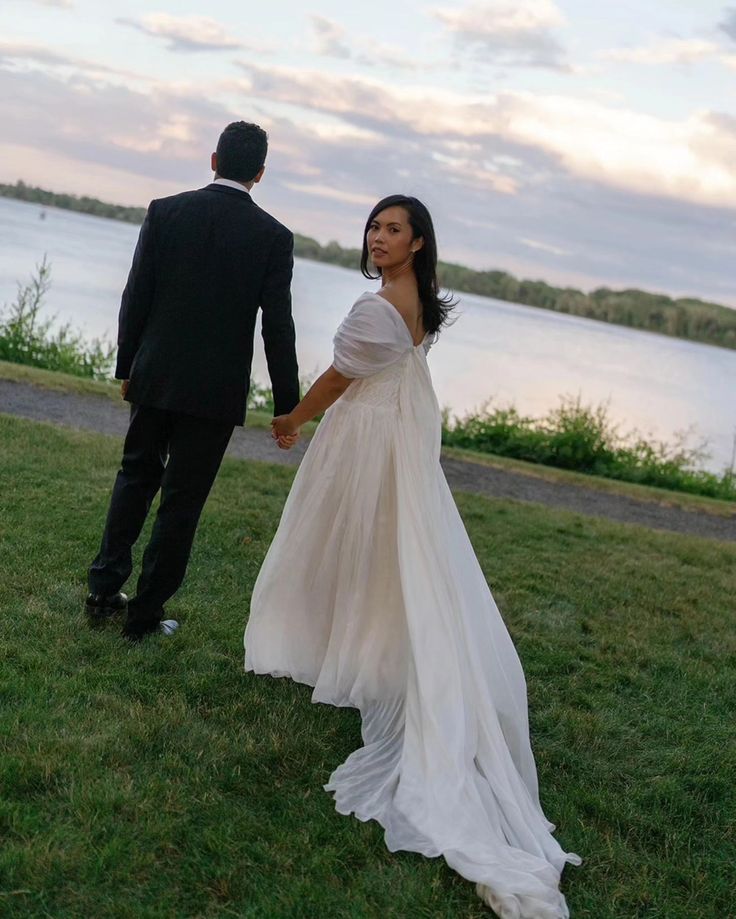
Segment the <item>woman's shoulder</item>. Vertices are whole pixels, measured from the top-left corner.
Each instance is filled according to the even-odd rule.
[[[382,294],[376,291],[365,291],[357,297],[351,309],[351,312],[372,313],[385,313],[389,315],[397,312],[398,307]]]
[[[413,344],[415,335],[411,331],[422,318],[422,308],[421,303],[417,301],[417,293],[410,290],[383,289],[375,294],[388,308],[392,315],[393,319],[398,325],[402,333],[407,333]],[[425,333],[422,342],[428,337]]]
[[[387,302],[385,297],[377,291],[366,290],[359,295],[355,300],[355,304],[369,303],[378,299]]]
[[[398,310],[388,299],[373,291],[366,291],[358,296],[338,329],[337,335],[394,342],[399,346],[403,346],[408,332],[405,322]]]
[[[401,313],[410,312],[416,308],[418,302],[414,294],[406,291],[391,289],[389,290],[383,289],[374,293],[375,295]]]
[[[376,291],[365,291],[356,300],[349,314],[361,316],[372,317],[374,321],[387,327],[390,326],[401,329],[405,324],[399,305],[383,294]]]
[[[406,313],[410,313],[414,306],[408,297],[402,295],[394,291],[389,292],[383,291],[366,291],[359,296],[355,301],[354,308],[370,309],[376,302],[386,308],[386,312],[390,315],[398,316],[403,322],[402,315]]]

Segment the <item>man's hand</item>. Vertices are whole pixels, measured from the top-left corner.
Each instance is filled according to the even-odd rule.
[[[125,400],[129,386],[129,379],[127,379],[122,381],[121,386],[121,397]]]
[[[299,429],[294,423],[289,415],[276,416],[272,421],[272,436],[277,442],[280,449],[289,449],[296,443],[299,438]]]

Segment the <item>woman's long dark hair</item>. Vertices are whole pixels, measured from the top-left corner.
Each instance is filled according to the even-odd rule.
[[[413,267],[417,282],[422,311],[423,324],[426,332],[437,333],[448,321],[448,315],[455,305],[452,295],[440,296],[437,278],[437,249],[435,233],[430,213],[424,204],[416,198],[403,195],[392,195],[384,198],[375,205],[367,219],[364,231],[361,261],[361,273],[367,278],[375,280],[381,277],[380,270],[378,275],[372,275],[368,269],[369,254],[367,240],[367,234],[371,224],[377,215],[388,207],[400,206],[407,211],[414,239],[422,237],[424,241],[423,246],[414,254]]]

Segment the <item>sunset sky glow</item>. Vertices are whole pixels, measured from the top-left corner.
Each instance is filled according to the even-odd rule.
[[[136,205],[209,181],[209,155],[223,126],[232,119],[258,120],[270,133],[268,170],[255,199],[297,232],[357,247],[367,208],[385,194],[401,191],[422,197],[435,215],[443,259],[573,286],[636,286],[736,303],[736,7],[711,0],[658,0],[600,5],[574,0],[488,0],[484,2],[374,2],[349,6],[336,0],[258,4],[223,0],[214,7],[167,0],[156,3],[78,0],[5,0],[0,11],[0,177]]]

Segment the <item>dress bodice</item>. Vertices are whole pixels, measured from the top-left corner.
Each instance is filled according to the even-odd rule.
[[[353,382],[341,398],[342,404],[355,403],[389,409],[398,407],[400,387],[406,373],[415,361],[423,361],[431,345],[432,336],[428,334],[422,343],[415,346],[408,328],[399,312],[389,301],[374,292],[366,292],[359,297],[348,315],[338,329],[334,339],[334,367],[345,376],[352,378]]]
[[[398,405],[400,387],[411,353],[407,352],[396,361],[376,374],[363,378],[355,379],[342,396],[343,403],[358,403],[377,408],[395,409]]]

